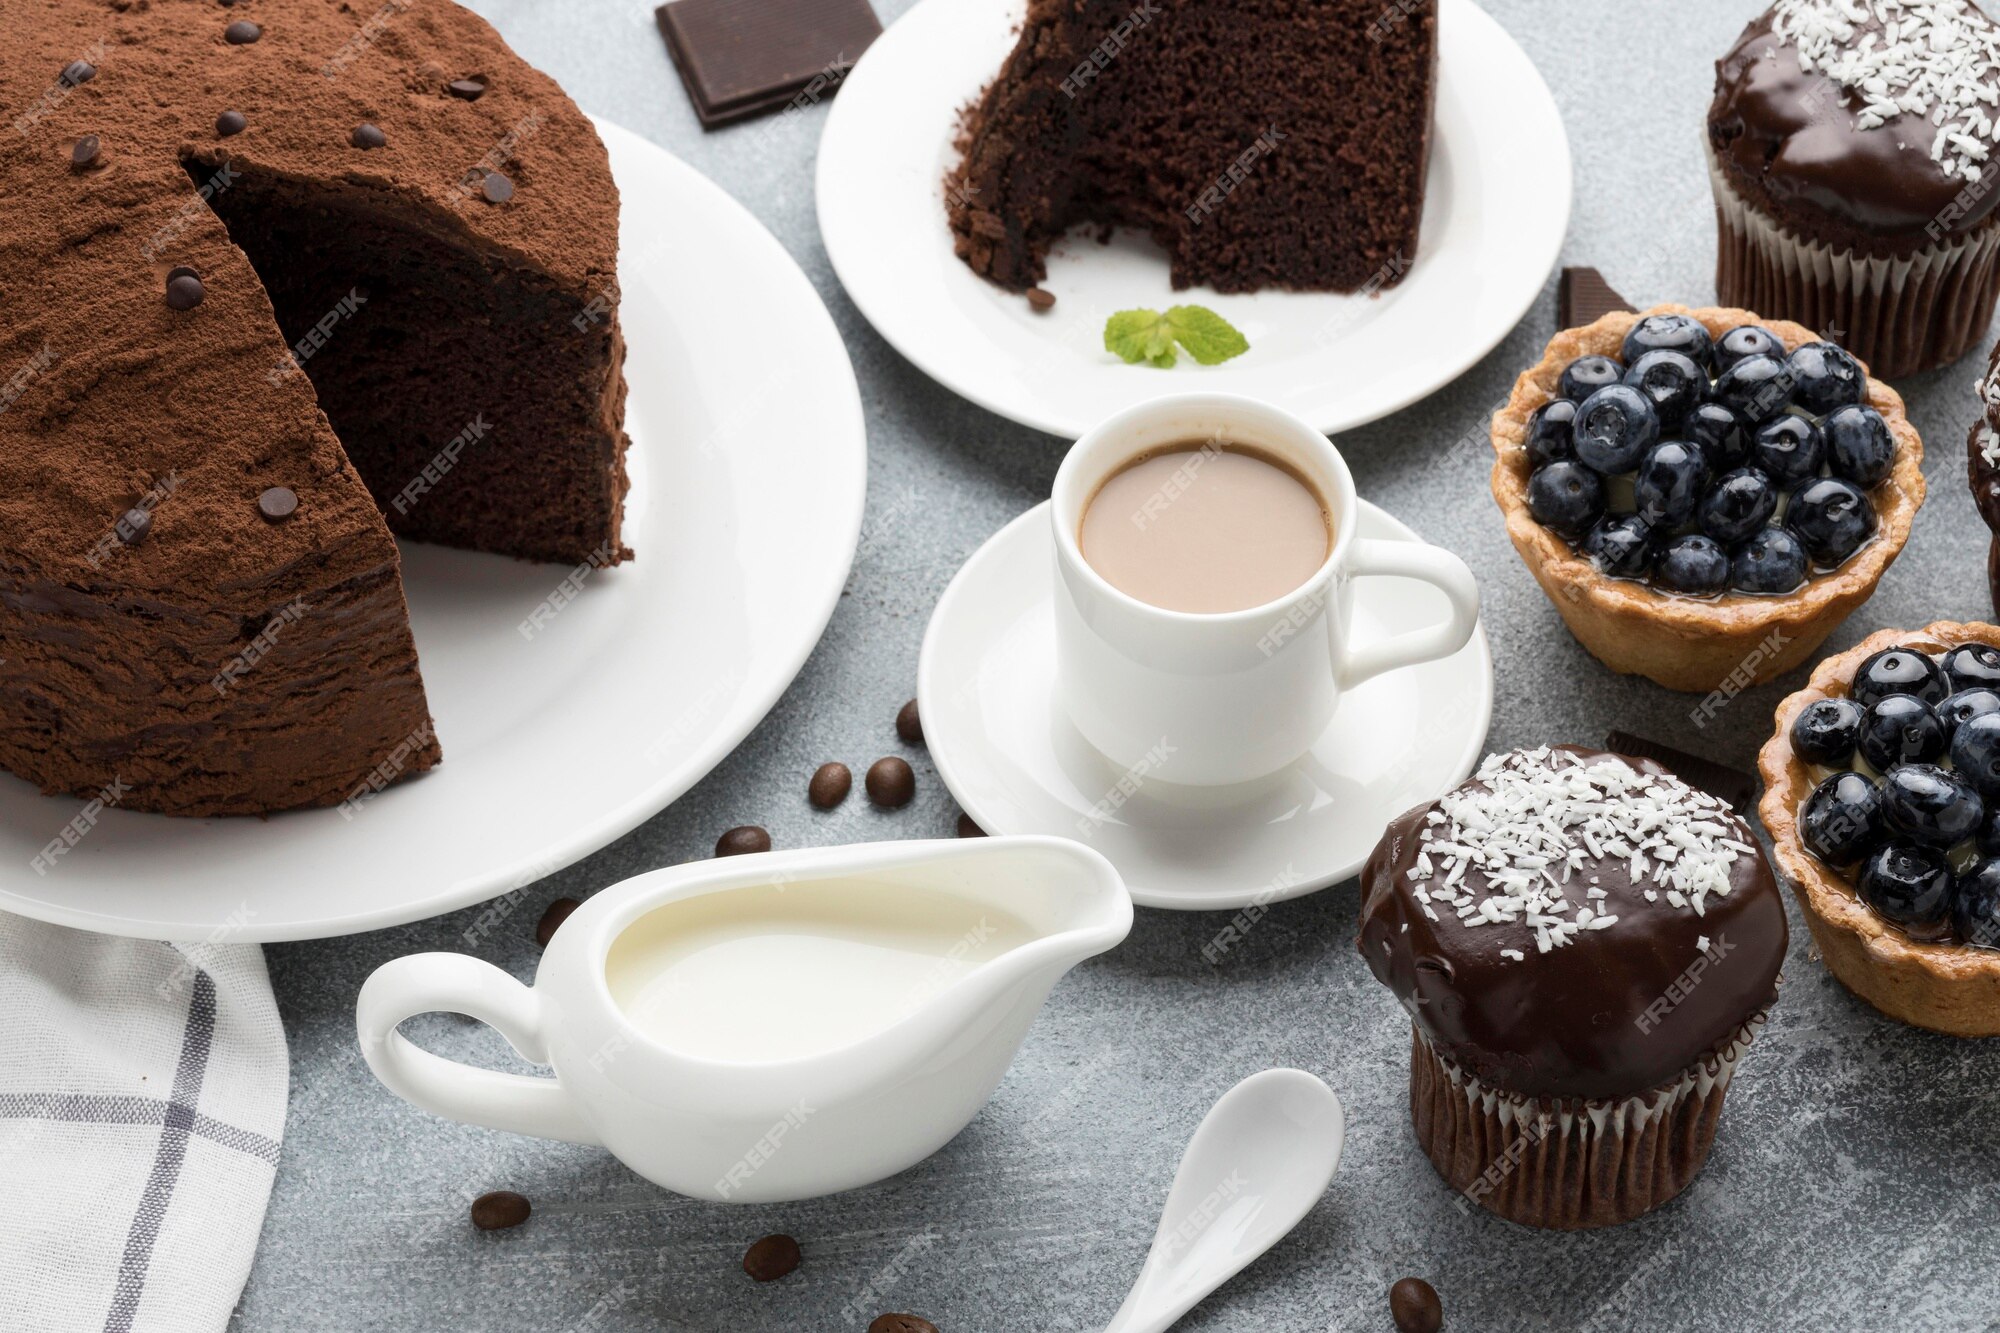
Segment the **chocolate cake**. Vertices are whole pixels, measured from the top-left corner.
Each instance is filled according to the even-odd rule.
[[[1416,255],[1430,143],[1437,60],[1437,8],[1433,0],[1146,0],[1031,0],[1019,43],[965,121],[962,161],[945,185],[956,252],[974,271],[1013,291],[1041,282],[1050,245],[1076,225],[1143,228],[1170,254],[1172,285],[1241,293],[1267,287],[1348,292],[1377,290],[1399,283]]]
[[[439,762],[390,533],[533,559],[604,564],[623,560],[623,347],[614,311],[618,202],[602,144],[558,86],[520,61],[484,21],[446,1],[17,0],[0,7],[0,102],[11,125],[0,161],[0,650],[0,765],[54,793],[113,794],[121,806],[184,815],[251,813],[350,801]]]

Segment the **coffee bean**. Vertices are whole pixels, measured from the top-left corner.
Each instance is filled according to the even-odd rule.
[[[798,1242],[788,1235],[775,1234],[766,1236],[753,1244],[746,1253],[743,1260],[744,1271],[758,1282],[769,1282],[783,1277],[795,1270],[801,1262],[802,1254]]]
[[[1389,1302],[1392,1318],[1398,1333],[1438,1333],[1442,1326],[1442,1310],[1438,1295],[1429,1283],[1419,1278],[1409,1277],[1398,1281],[1389,1289]]]
[[[907,744],[920,745],[924,743],[924,734],[917,700],[912,699],[899,710],[895,724],[897,733],[900,739]]]
[[[262,30],[260,26],[248,20],[237,20],[227,25],[224,35],[227,42],[233,45],[248,45],[256,42],[262,37]]]
[[[1027,301],[1031,308],[1038,312],[1050,310],[1056,303],[1056,297],[1045,289],[1038,287],[1028,289],[1026,296]]]
[[[869,797],[875,804],[889,808],[899,808],[907,804],[915,795],[915,776],[909,764],[899,757],[890,756],[877,760],[868,770],[865,777],[865,786]]]
[[[205,298],[205,289],[199,278],[191,273],[177,270],[169,279],[166,289],[166,303],[170,309],[183,312],[190,310],[201,304]]]
[[[819,767],[814,773],[809,784],[808,795],[811,804],[822,811],[838,807],[849,795],[852,785],[852,773],[844,763],[830,762]]]
[[[477,1228],[487,1231],[515,1227],[528,1220],[531,1210],[530,1202],[524,1195],[510,1191],[493,1191],[480,1196],[472,1203],[470,1211],[471,1220]]]
[[[868,1327],[867,1333],[938,1333],[936,1326],[927,1320],[911,1314],[884,1314],[872,1321]]]
[[[72,149],[72,165],[78,168],[87,167],[97,160],[101,151],[101,139],[95,135],[85,135],[77,140]]]
[[[65,86],[74,88],[94,78],[97,72],[96,68],[86,61],[76,60],[67,65],[60,74],[59,81]]]
[[[481,78],[465,78],[451,81],[447,86],[447,90],[451,96],[468,101],[476,101],[487,89],[487,83]]]
[[[266,489],[260,494],[258,502],[259,512],[266,521],[273,523],[281,522],[292,516],[298,508],[298,497],[290,488],[279,486]]]
[[[483,179],[481,188],[483,196],[488,202],[498,204],[507,202],[513,197],[515,188],[511,180],[500,172],[488,171]]]
[[[362,123],[354,128],[350,136],[351,145],[357,148],[367,150],[377,149],[386,146],[386,136],[380,128],[370,123]]]
[[[957,826],[957,837],[962,838],[974,838],[987,836],[985,832],[972,818],[969,814],[962,812],[958,815]]]
[[[546,949],[558,928],[582,905],[578,900],[561,896],[550,903],[537,924],[535,936],[539,945]]]
[[[116,534],[125,546],[137,546],[149,535],[153,520],[149,511],[136,507],[126,511],[114,526]]]
[[[773,846],[769,832],[758,826],[740,826],[726,831],[717,841],[714,854],[718,857],[769,852]]]
[[[240,111],[228,110],[221,113],[216,119],[216,132],[219,137],[232,137],[247,128],[247,119]]]

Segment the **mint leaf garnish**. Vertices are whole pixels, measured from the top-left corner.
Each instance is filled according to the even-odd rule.
[[[1244,353],[1250,344],[1227,320],[1205,307],[1181,304],[1164,312],[1142,308],[1115,313],[1107,322],[1104,335],[1104,347],[1129,364],[1145,363],[1164,370],[1177,364],[1176,342],[1203,365],[1217,364]]]

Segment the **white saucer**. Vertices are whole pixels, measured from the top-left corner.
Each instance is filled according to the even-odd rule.
[[[1117,792],[1121,771],[1087,745],[1060,711],[1054,692],[1051,534],[1046,503],[1011,522],[971,557],[943,594],[926,633],[919,667],[919,697],[928,750],[949,790],[982,829],[994,834],[1054,834],[1085,841],[1115,863],[1139,905],[1182,910],[1229,909],[1304,895],[1354,876],[1392,818],[1445,792],[1469,775],[1484,747],[1493,701],[1492,660],[1483,625],[1454,657],[1380,677],[1349,693],[1309,755],[1270,780],[1218,792],[1146,783],[1127,799]],[[1398,577],[1356,580],[1355,625],[1370,640],[1435,623],[1448,613],[1442,595],[1428,585]],[[1364,500],[1359,505],[1363,537],[1418,542],[1417,534]]]
[[[831,262],[857,307],[901,354],[952,391],[1016,422],[1071,439],[1132,404],[1171,392],[1212,390],[1259,397],[1332,432],[1349,429],[1404,407],[1454,379],[1500,342],[1535,301],[1560,252],[1571,209],[1571,156],[1562,119],[1545,82],[1513,38],[1471,0],[1442,0],[1435,137],[1419,253],[1404,282],[1378,296],[1267,292],[1245,295],[1172,291],[1165,255],[1143,235],[1120,236],[1109,248],[1076,233],[1052,254],[1046,287],[1059,301],[1047,315],[974,275],[953,253],[943,194],[961,111],[994,76],[1016,41],[1023,0],[921,0],[869,47],[831,105],[820,146],[816,188],[821,232]],[[1206,369],[1185,356],[1173,371],[1126,365],[1102,348],[1104,321],[1120,309],[1202,303],[1222,313],[1249,337],[1250,353]]]
[[[402,552],[416,643],[445,760],[434,772],[381,792],[347,820],[334,808],[257,818],[190,820],[112,809],[43,876],[28,863],[84,807],[0,772],[0,910],[101,932],[178,940],[266,941],[324,937],[423,919],[522,887],[622,836],[698,782],[757,724],[803,665],[838,601],[858,539],[867,473],[864,416],[843,341],[811,284],[781,245],[749,212],[690,166],[630,132],[598,122],[623,201],[620,312],[627,338],[632,482],[624,533],[637,561],[578,577],[576,595],[531,639],[516,628],[573,574],[568,567],[410,544]]]

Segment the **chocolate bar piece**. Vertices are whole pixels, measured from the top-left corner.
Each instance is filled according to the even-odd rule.
[[[1635,758],[1650,759],[1666,767],[1690,786],[1721,799],[1742,815],[1748,814],[1755,800],[1759,784],[1755,777],[1738,769],[1615,729],[1606,738],[1606,749]]]
[[[1598,270],[1588,267],[1565,267],[1559,277],[1557,325],[1562,330],[1578,328],[1591,324],[1604,315],[1616,311],[1634,311],[1635,307],[1611,287]]]
[[[883,29],[867,0],[673,0],[657,9],[658,24],[704,129],[711,129],[793,103],[811,104],[833,95],[843,77]]]

